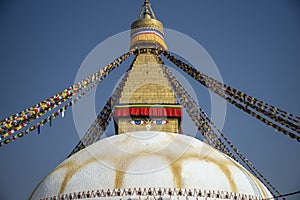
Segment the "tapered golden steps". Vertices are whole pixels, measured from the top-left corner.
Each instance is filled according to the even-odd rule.
[[[174,93],[171,89],[170,83],[166,77],[163,72],[162,67],[158,60],[157,55],[147,52],[138,55],[133,65],[122,92],[120,100],[120,104],[154,104],[176,104],[176,99]]]

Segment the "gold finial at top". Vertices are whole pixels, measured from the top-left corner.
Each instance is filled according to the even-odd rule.
[[[148,0],[145,0],[142,6],[138,19],[131,24],[131,36],[130,49],[147,48],[161,48],[167,51],[167,47],[164,41],[164,34],[163,25],[160,21],[156,19],[155,15]]]
[[[144,16],[144,18],[151,18],[150,13],[147,7],[145,7]]]
[[[151,5],[148,0],[145,0],[142,6],[141,12],[140,13],[138,19],[149,18],[156,19],[155,15],[151,7]]]

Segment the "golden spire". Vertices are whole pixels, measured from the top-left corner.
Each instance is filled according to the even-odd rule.
[[[134,50],[138,49],[136,57],[132,65],[126,81],[120,94],[119,105],[114,105],[114,117],[116,134],[118,134],[136,131],[157,131],[179,133],[182,114],[181,107],[178,103],[170,83],[163,70],[163,64],[157,53],[156,49],[168,50],[164,40],[163,24],[157,20],[148,0],[145,0],[143,4],[138,18],[131,26],[131,36],[130,49]]]
[[[164,41],[164,35],[163,24],[159,21],[157,20],[155,15],[152,9],[151,5],[148,0],[145,0],[143,4],[139,15],[137,20],[131,25],[131,38],[130,49],[151,48],[160,48],[166,50],[167,50],[167,47]]]

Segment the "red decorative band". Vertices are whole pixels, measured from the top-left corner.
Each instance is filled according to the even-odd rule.
[[[114,112],[114,117],[118,117],[141,116],[146,116],[165,117],[182,117],[182,111],[181,107],[177,107],[179,106],[175,107],[115,107]]]

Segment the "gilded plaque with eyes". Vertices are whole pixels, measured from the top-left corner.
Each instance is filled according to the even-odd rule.
[[[147,118],[120,118],[118,121],[118,134],[125,133],[125,132],[144,131],[157,131],[168,132],[177,133],[178,131],[178,119],[176,118],[162,118],[151,117]]]

